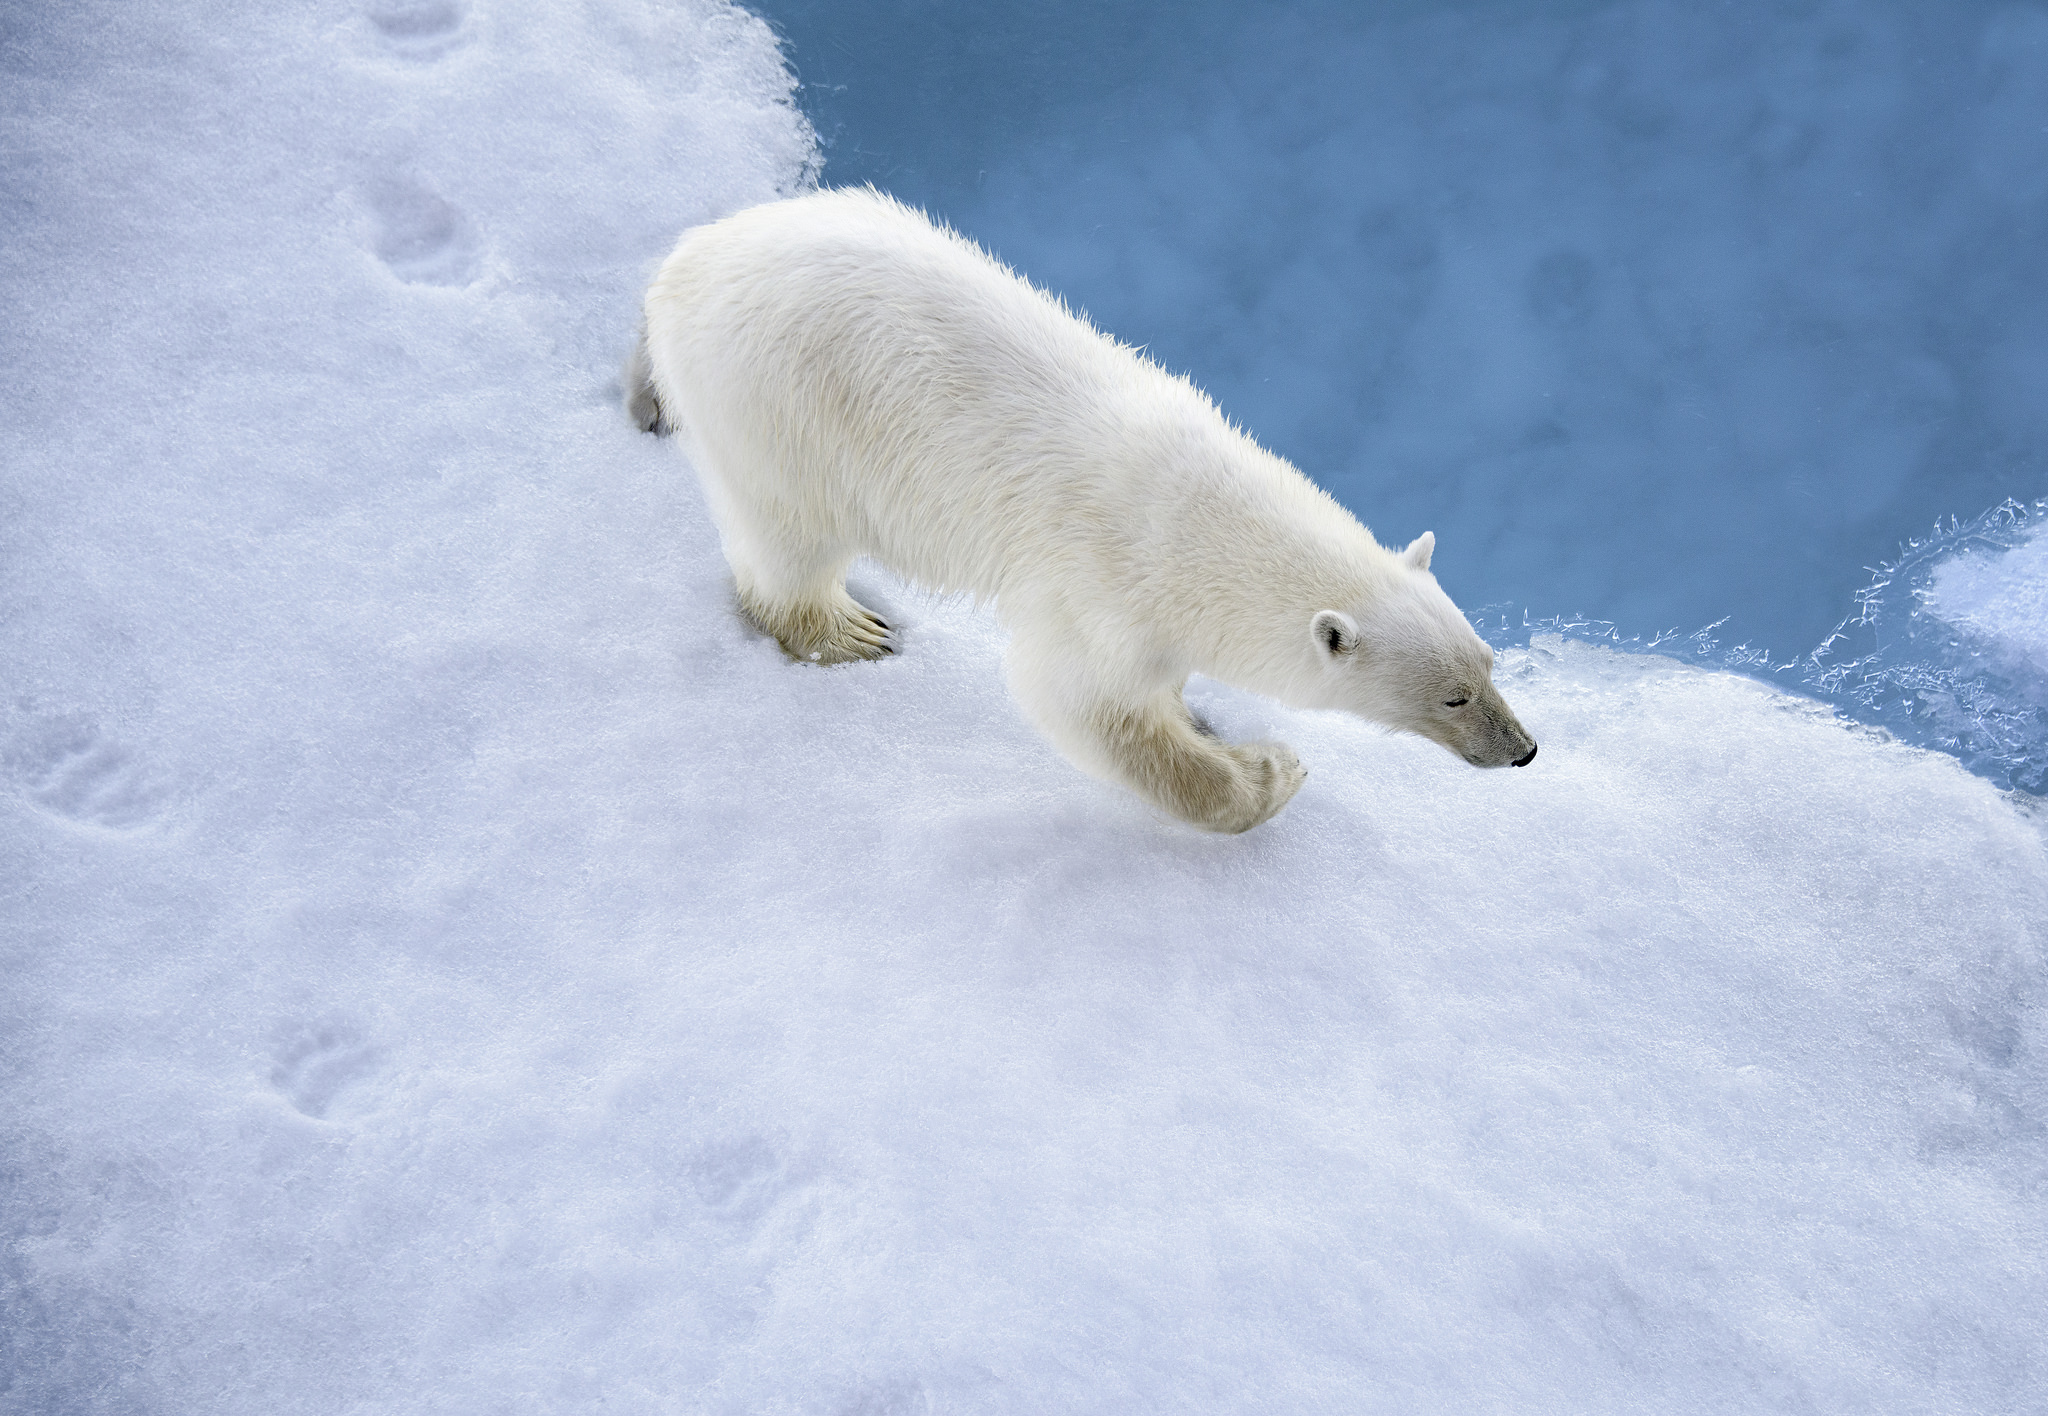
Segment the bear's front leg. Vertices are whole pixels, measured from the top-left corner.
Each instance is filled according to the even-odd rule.
[[[1115,779],[1190,824],[1216,832],[1239,833],[1261,824],[1280,810],[1299,789],[1307,774],[1290,748],[1274,741],[1229,745],[1203,732],[1190,715],[1176,689],[1167,701],[1137,708],[1101,707],[1093,715],[1102,759]]]
[[[1286,805],[1307,776],[1293,752],[1282,743],[1261,742],[1233,745],[1222,742],[1196,722],[1182,698],[1182,684],[1114,685],[1106,680],[1068,620],[1034,606],[1012,604],[1009,617],[1022,622],[1005,657],[1012,690],[1033,721],[1077,766],[1129,789],[1192,826],[1234,834],[1261,824]]]

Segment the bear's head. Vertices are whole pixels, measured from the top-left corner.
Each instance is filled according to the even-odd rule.
[[[1328,703],[1392,728],[1426,736],[1478,767],[1525,766],[1536,756],[1537,745],[1491,682],[1493,650],[1481,640],[1428,570],[1434,544],[1433,533],[1425,533],[1400,553],[1377,592],[1347,610],[1325,609],[1315,613],[1308,625],[1325,679]]]

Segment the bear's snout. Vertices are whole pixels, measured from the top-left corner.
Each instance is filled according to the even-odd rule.
[[[1522,767],[1527,765],[1536,758],[1539,746],[1533,744],[1526,755],[1514,761],[1512,765],[1516,767]]]

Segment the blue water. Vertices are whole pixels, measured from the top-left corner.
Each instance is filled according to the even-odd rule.
[[[1489,607],[1496,623],[1603,621],[1644,640],[1709,625],[1740,662],[1781,665],[1810,656],[1859,605],[1858,594],[1937,524],[2048,493],[2048,8],[1980,3],[1416,3],[1037,3],[982,7],[913,0],[762,0],[797,70],[833,184],[872,182],[933,211],[1210,391],[1224,410],[1338,496],[1390,543],[1435,529],[1438,575],[1461,604]]]

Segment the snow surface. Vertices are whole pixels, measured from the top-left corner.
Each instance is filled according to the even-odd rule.
[[[0,483],[0,1137],[0,1407],[12,1412],[2030,1411],[2048,1401],[2047,1039],[2048,845],[2029,801],[1752,680],[1547,637],[1502,657],[1505,687],[1545,749],[1528,772],[1476,774],[1432,746],[1200,684],[1194,695],[1223,732],[1283,734],[1312,769],[1288,813],[1243,839],[1195,835],[1064,765],[1005,696],[993,621],[867,570],[857,588],[907,628],[900,658],[837,671],[796,667],[739,623],[695,485],[671,446],[632,432],[614,386],[640,283],[681,226],[804,183],[814,155],[766,27],[718,3],[381,2],[371,8],[102,5],[8,15],[0,333],[10,391]]]

